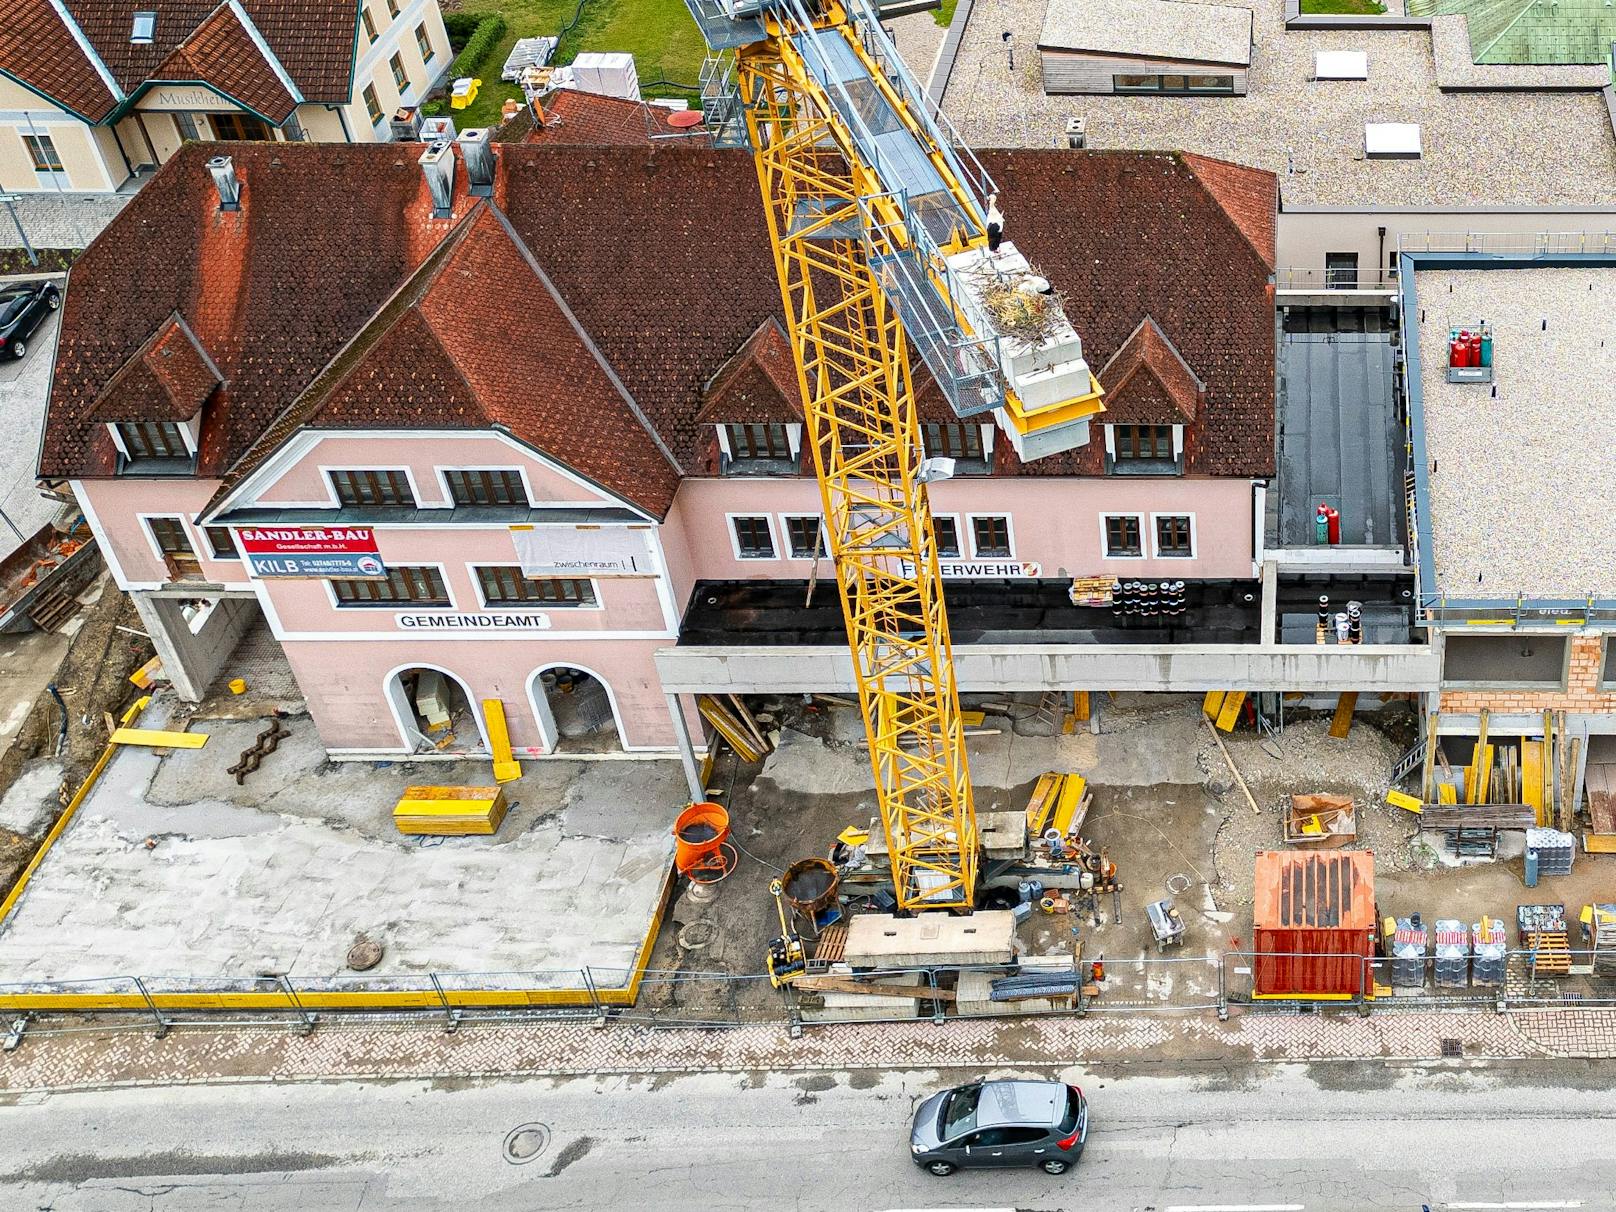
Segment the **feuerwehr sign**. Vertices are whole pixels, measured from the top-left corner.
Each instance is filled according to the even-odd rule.
[[[236,533],[254,576],[262,577],[299,578],[382,578],[387,574],[379,554],[374,530],[367,527],[288,527],[239,527]]]

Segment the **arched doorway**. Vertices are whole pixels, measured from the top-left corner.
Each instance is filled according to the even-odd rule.
[[[617,752],[623,749],[621,718],[615,697],[606,681],[597,674],[580,666],[557,664],[536,669],[530,678],[529,692],[545,753],[600,753]]]
[[[407,749],[415,755],[486,753],[491,751],[477,703],[464,682],[448,671],[425,663],[398,667],[390,673],[385,682],[386,694]]]

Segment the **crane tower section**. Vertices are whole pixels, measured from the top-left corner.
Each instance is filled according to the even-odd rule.
[[[992,417],[1024,461],[1083,445],[1102,396],[1058,296],[1006,239],[992,179],[904,68],[868,0],[686,0],[712,51],[701,81],[707,126],[719,143],[750,148],[759,175],[823,504],[827,545],[834,560],[900,911],[972,908],[979,848],[926,483],[948,474],[946,461],[925,459],[915,404],[912,354],[928,369],[960,419]]]

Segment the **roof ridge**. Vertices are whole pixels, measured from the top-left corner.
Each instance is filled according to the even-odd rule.
[[[1242,177],[1253,184],[1265,177],[1273,178],[1272,192],[1277,195],[1277,177],[1265,170],[1194,152],[1179,152],[1179,156],[1203,189],[1216,203],[1220,210],[1271,272],[1277,267],[1277,253],[1273,243],[1278,238],[1272,229],[1263,231],[1264,239],[1260,244],[1251,229],[1253,225],[1230,194],[1236,177]]]
[[[127,96],[83,29],[62,0],[47,0],[51,8],[55,11],[114,99],[115,106],[123,102]]]
[[[290,75],[276,53],[239,0],[226,0],[226,5],[232,12],[287,91],[298,104],[303,104],[305,100],[301,88]]]
[[[678,477],[682,478],[685,473],[677,458],[660,433],[643,411],[587,330],[580,321],[501,208],[489,200],[489,207],[516,249],[535,274],[585,348],[600,367],[610,383]]]

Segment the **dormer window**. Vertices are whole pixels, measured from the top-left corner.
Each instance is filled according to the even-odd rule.
[[[157,16],[156,11],[139,11],[134,13],[130,38],[131,45],[149,45],[153,43],[154,39]]]
[[[801,426],[781,423],[722,424],[717,427],[720,447],[723,456],[721,469],[724,475],[787,475],[796,473]]]
[[[127,457],[131,462],[146,459],[188,459],[191,453],[183,425],[172,422],[122,422],[115,425]]]

